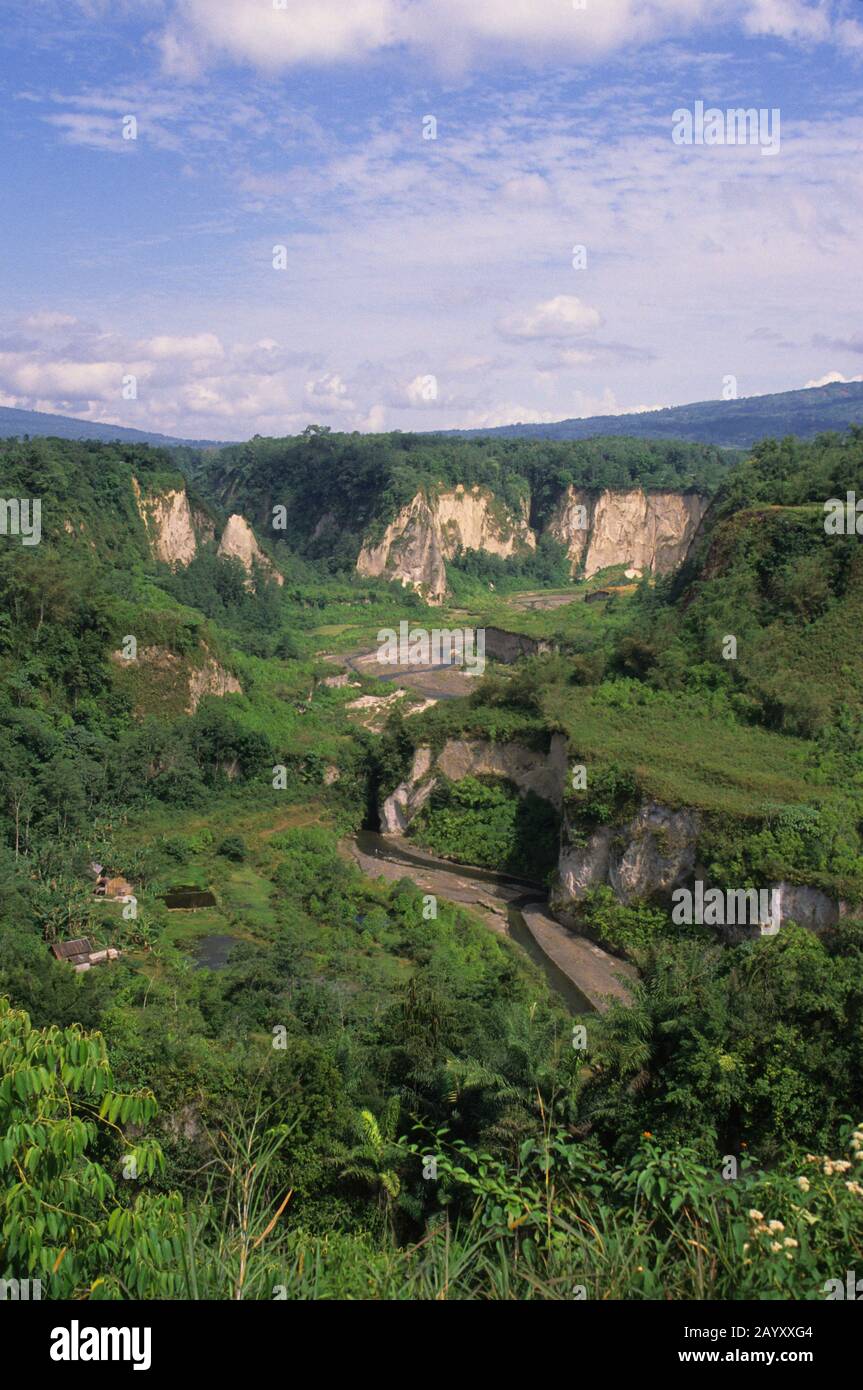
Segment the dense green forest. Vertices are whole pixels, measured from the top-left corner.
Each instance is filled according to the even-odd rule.
[[[602,440],[577,445],[311,433],[296,440],[256,440],[202,460],[140,445],[44,440],[0,443],[0,496],[43,499],[41,544],[0,536],[0,1278],[40,1277],[50,1298],[819,1298],[824,1283],[863,1259],[863,748],[859,542],[824,532],[823,503],[863,482],[863,429],[762,445],[738,465],[714,449]],[[823,933],[790,924],[776,937],[723,945],[707,930],[672,931],[666,903],[622,903],[599,891],[586,904],[591,928],[639,970],[631,1004],[577,1017],[519,945],[440,896],[433,908],[412,881],[365,877],[344,848],[409,768],[414,750],[461,734],[546,750],[556,733],[592,771],[588,794],[563,809],[582,834],[617,824],[646,796],[702,813],[699,854],[716,883],[780,876],[843,896],[849,911]],[[513,506],[527,494],[538,518],[569,481],[585,487],[699,487],[715,495],[703,532],[678,574],[539,614],[518,610],[509,595],[561,582],[560,555],[547,545],[531,566],[467,552],[455,566],[472,622],[490,620],[553,638],[553,652],[489,670],[472,693],[370,728],[350,703],[391,689],[353,671],[354,685],[326,684],[343,659],[404,618],[433,627],[451,614],[397,588],[350,574],[351,537],[426,486],[481,483]],[[445,857],[541,878],[553,871],[560,815],[497,778],[441,783],[413,830],[415,842]],[[190,564],[172,568],[156,559],[130,480],[150,494],[184,487],[217,534],[229,509],[247,514],[286,578],[282,587],[202,540]],[[118,961],[77,974],[48,947],[81,936],[122,950]],[[134,884],[135,908],[93,898],[92,860]],[[213,903],[186,914],[164,901],[179,886],[211,894]],[[196,968],[203,937],[230,942],[223,968]],[[312,531],[328,511],[355,520],[333,540]],[[274,541],[267,513],[280,502],[296,520]],[[137,662],[118,655],[134,636]]]
[[[540,528],[569,483],[587,489],[642,487],[646,489],[689,488],[713,492],[737,456],[712,447],[667,440],[654,442],[599,438],[572,444],[520,441],[458,441],[446,436],[337,434],[311,426],[301,436],[283,439],[256,439],[204,456],[193,477],[206,495],[221,505],[240,509],[271,535],[273,507],[287,508],[291,549],[298,548],[331,571],[352,568],[364,536],[378,524],[387,522],[419,492],[460,485],[488,487],[499,501],[517,515],[523,503],[529,504],[530,525]]]

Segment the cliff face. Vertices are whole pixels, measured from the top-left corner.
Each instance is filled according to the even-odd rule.
[[[702,816],[688,808],[672,809],[653,802],[645,802],[631,819],[623,824],[600,826],[586,840],[565,817],[557,875],[550,894],[550,908],[560,922],[583,930],[579,910],[590,888],[610,886],[618,902],[627,904],[658,899],[667,903],[674,889],[691,885],[705,873],[697,864],[697,848]],[[848,909],[817,888],[773,881],[762,886],[769,892],[777,892],[779,917],[817,932],[833,926]],[[760,936],[759,925],[727,923],[713,927],[720,941],[730,944]]]
[[[150,494],[143,493],[138,480],[132,477],[132,485],[138,510],[144,523],[153,552],[158,559],[174,567],[188,565],[196,555],[199,542],[214,538],[214,523],[205,514],[192,508],[185,488]]]
[[[536,548],[536,538],[528,523],[526,506],[520,514],[514,515],[502,508],[488,491],[477,488],[468,491],[460,487],[431,497],[418,493],[390,524],[379,544],[363,545],[357,563],[358,573],[371,577],[386,576],[420,592],[431,602],[440,602],[446,593],[446,561],[454,556],[459,548],[481,550],[507,558],[523,550]]]
[[[506,558],[536,548],[537,536],[530,526],[528,503],[515,515],[500,506],[487,489],[460,487],[428,498],[421,492],[393,519],[379,543],[363,545],[357,563],[358,573],[371,577],[386,576],[420,592],[431,602],[440,602],[447,592],[446,564],[460,548],[480,550]],[[583,571],[588,577],[609,566],[625,564],[651,573],[667,574],[683,562],[709,502],[699,494],[668,491],[645,494],[640,488],[623,492],[590,492],[570,486],[560,499],[546,528],[549,534],[567,547],[573,576]]]
[[[553,538],[567,546],[573,575],[582,571],[588,577],[609,566],[625,564],[650,573],[666,574],[678,567],[684,559],[707,508],[708,499],[697,494],[668,491],[647,493],[639,489],[622,492],[586,492],[570,486],[558,504],[547,529]]]
[[[696,812],[686,810],[672,811],[653,802],[643,806],[632,820],[623,826],[599,826],[585,843],[565,824],[557,877],[551,896],[551,908],[560,921],[567,923],[575,921],[580,903],[591,888],[606,885],[612,888],[618,901],[628,903],[666,893],[690,878],[694,870],[699,818]]]
[[[453,782],[468,776],[493,776],[507,778],[525,794],[530,790],[561,809],[567,768],[566,740],[560,735],[553,735],[547,755],[515,743],[497,743],[481,740],[448,740],[435,760],[431,749],[422,747],[416,750],[410,776],[380,806],[381,829],[386,833],[403,834],[425,804],[435,787],[440,773]]]
[[[185,488],[173,489],[152,493],[144,493],[137,479],[133,477],[132,482],[136,505],[145,526],[151,550],[155,557],[175,568],[188,565],[195,557],[200,545],[215,540],[215,523],[212,517],[192,505]],[[247,586],[251,588],[253,566],[256,562],[279,586],[284,582],[283,577],[261,549],[250,525],[243,516],[234,513],[228,519],[219,541],[218,554],[239,559],[247,575]]]
[[[280,586],[284,583],[283,577],[262,551],[248,522],[240,514],[233,514],[229,518],[221,537],[217,554],[239,559],[247,575],[246,585],[251,588],[253,564],[257,563],[264,572]]]
[[[469,491],[460,486],[453,491],[441,493],[433,502],[433,513],[440,531],[444,558],[451,559],[460,548],[481,550],[507,558],[525,549],[536,549],[536,538],[528,523],[528,510],[526,501],[519,513],[513,514],[497,504],[491,492],[475,487]]]
[[[622,905],[655,900],[670,905],[672,890],[690,885],[704,874],[697,864],[698,838],[703,822],[698,810],[667,807],[647,799],[628,820],[612,825],[601,825],[586,835],[565,810],[557,870],[549,898],[549,907],[557,921],[581,934],[590,932],[590,922],[583,917],[583,903],[591,888],[609,886]],[[409,777],[379,806],[382,832],[403,835],[429,799],[441,776],[455,782],[467,776],[507,777],[524,795],[530,790],[561,810],[568,781],[569,761],[566,738],[555,733],[546,755],[516,743],[450,739],[436,755],[430,747],[417,747]],[[781,921],[793,921],[816,932],[835,925],[848,909],[817,888],[781,882],[762,885],[766,890],[778,892]],[[717,939],[729,943],[761,935],[758,925],[716,925]]]
[[[429,504],[421,493],[392,520],[379,544],[362,546],[357,562],[357,572],[368,577],[386,577],[422,593],[430,602],[439,602],[446,592],[446,572],[440,532]]]

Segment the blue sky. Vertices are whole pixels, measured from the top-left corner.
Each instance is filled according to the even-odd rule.
[[[860,294],[863,211],[863,3],[844,0],[584,0],[374,0],[140,0],[5,0],[0,95],[4,195],[0,209],[0,402],[201,438],[294,433],[312,421],[358,430],[477,426],[627,411],[719,397],[729,376],[743,396],[863,373]],[[673,111],[707,106],[779,109],[782,145],[767,158],[757,145],[681,146],[671,141]],[[437,119],[437,139],[422,138],[427,116]],[[586,267],[572,266],[576,245],[586,247]],[[138,122],[135,140],[122,138],[128,116]],[[285,269],[273,268],[273,248],[284,246]]]

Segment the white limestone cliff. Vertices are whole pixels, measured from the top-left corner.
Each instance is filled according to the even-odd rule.
[[[683,562],[708,506],[708,499],[701,494],[668,490],[646,493],[642,490],[589,492],[569,486],[558,504],[547,528],[552,537],[567,546],[573,575],[583,572],[586,578],[607,567],[623,565],[656,574],[668,574]]]
[[[238,559],[247,573],[247,586],[251,588],[253,567],[256,563],[265,574],[280,586],[284,583],[283,577],[260,548],[253,531],[247,520],[239,514],[232,514],[227,522],[219,542],[218,551],[219,555]]]
[[[357,572],[368,577],[386,576],[416,590],[433,603],[441,602],[447,591],[446,563],[460,549],[477,549],[506,558],[536,546],[536,538],[528,523],[526,505],[515,515],[501,505],[488,490],[475,487],[469,490],[461,486],[429,497],[419,492],[387,527],[381,541],[363,546],[357,561]]]

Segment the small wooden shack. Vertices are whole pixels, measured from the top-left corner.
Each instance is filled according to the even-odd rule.
[[[94,950],[87,938],[79,938],[68,941],[55,943],[50,948],[56,960],[64,961],[72,965],[77,972],[89,970],[93,964],[103,963],[119,957],[120,953],[116,948],[108,948],[100,950]]]
[[[134,890],[131,884],[121,876],[109,877],[104,871],[96,880],[95,895],[114,900],[126,900],[134,896]]]

